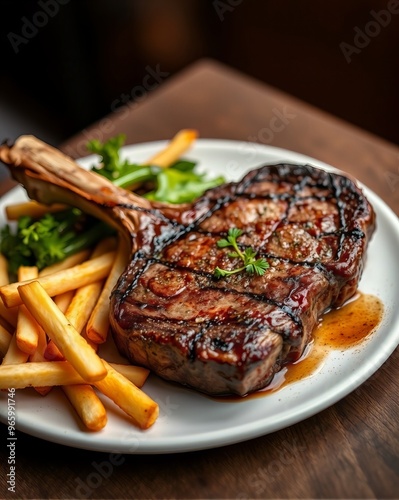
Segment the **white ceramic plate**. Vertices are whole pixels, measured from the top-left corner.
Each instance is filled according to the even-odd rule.
[[[377,330],[359,347],[342,351],[332,350],[319,370],[307,378],[284,387],[263,397],[251,398],[238,402],[222,402],[150,376],[143,389],[160,404],[160,417],[150,430],[144,431],[137,430],[114,404],[104,397],[109,417],[108,424],[101,432],[93,433],[85,431],[60,390],[55,389],[45,397],[38,395],[33,389],[16,391],[16,424],[18,430],[49,441],[79,448],[106,452],[148,454],[183,452],[211,448],[236,443],[273,432],[301,421],[325,409],[350,393],[375,372],[387,359],[399,343],[399,309],[396,304],[399,293],[399,221],[395,214],[370,189],[364,188],[377,213],[378,227],[369,248],[367,263],[360,285],[360,291],[380,297],[385,307],[384,317]],[[285,161],[310,164],[329,170],[334,168],[314,159],[293,152],[266,146],[233,141],[209,140],[198,140],[193,148],[185,157],[199,162],[199,167],[213,176],[221,174],[229,180],[239,180],[245,172],[266,163]],[[125,147],[123,153],[134,161],[144,161],[164,146],[165,141]],[[23,189],[16,188],[0,200],[0,225],[5,224],[4,205],[26,198]],[[0,420],[7,424],[7,392],[0,392]],[[87,168],[96,162],[93,155],[80,161]]]

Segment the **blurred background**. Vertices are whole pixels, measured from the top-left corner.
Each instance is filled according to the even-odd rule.
[[[168,75],[164,81],[199,59],[206,57],[225,63],[254,78],[267,83],[397,144],[399,139],[399,0],[337,0],[333,2],[273,0],[129,0],[1,0],[2,12],[0,21],[1,47],[0,86],[0,140],[17,137],[20,133],[32,133],[56,145],[112,111],[116,100],[142,99],[143,83],[149,70]]]

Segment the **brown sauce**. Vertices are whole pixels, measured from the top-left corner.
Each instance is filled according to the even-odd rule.
[[[376,297],[358,292],[356,296],[340,308],[328,312],[321,319],[313,335],[313,339],[306,348],[302,356],[297,362],[284,366],[274,377],[272,381],[266,388],[244,397],[221,397],[216,399],[223,401],[243,401],[249,398],[261,397],[274,392],[292,383],[299,381],[316,374],[323,364],[327,356],[332,349],[341,350],[355,347],[367,339],[381,322],[384,308],[382,302]]]

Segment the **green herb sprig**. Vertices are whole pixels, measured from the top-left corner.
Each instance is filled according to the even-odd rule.
[[[227,270],[216,267],[214,273],[215,277],[220,278],[245,271],[250,274],[255,274],[259,276],[263,275],[269,266],[268,262],[263,258],[256,259],[257,254],[253,248],[248,247],[242,252],[238,246],[237,239],[242,234],[242,230],[235,228],[229,228],[227,238],[222,239],[217,242],[218,248],[233,247],[234,251],[228,253],[229,257],[235,258],[238,257],[243,261],[243,266],[231,270]]]

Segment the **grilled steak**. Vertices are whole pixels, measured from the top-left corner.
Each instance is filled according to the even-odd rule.
[[[11,173],[25,185],[31,197],[43,202],[63,200],[76,205],[118,226],[131,243],[131,259],[111,295],[110,319],[116,346],[132,362],[146,366],[163,378],[187,385],[209,394],[246,394],[266,386],[283,364],[297,360],[303,352],[321,315],[328,309],[340,306],[355,293],[362,273],[367,245],[375,227],[375,213],[360,188],[349,178],[306,165],[278,164],[254,169],[241,180],[212,189],[191,204],[175,205],[152,203],[116,187],[94,173],[85,171],[59,152],[31,137],[21,137],[12,148],[0,147],[0,159],[10,167]],[[215,277],[214,268],[234,269],[240,266],[240,259],[229,256],[230,249],[218,247],[217,243],[233,227],[243,230],[238,242],[241,248],[251,247],[270,264],[263,276],[243,272],[220,278]]]

